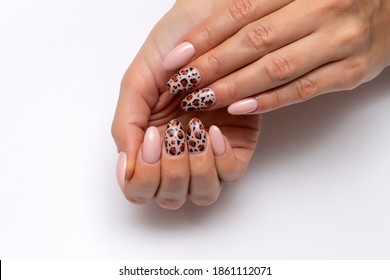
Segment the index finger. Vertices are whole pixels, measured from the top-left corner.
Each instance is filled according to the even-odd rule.
[[[192,29],[183,36],[176,47],[168,53],[164,60],[163,67],[167,70],[175,70],[187,64],[190,60],[198,57],[215,47],[233,35],[246,25],[269,14],[270,14],[294,1],[292,0],[277,0],[273,1],[253,0],[230,0],[219,12],[206,19]]]

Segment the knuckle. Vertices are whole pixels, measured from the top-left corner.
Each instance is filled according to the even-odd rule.
[[[113,122],[111,126],[111,134],[114,139],[118,139],[120,136],[120,135],[121,129],[120,131],[118,124],[117,126],[116,122]]]
[[[283,89],[275,89],[271,94],[271,99],[270,106],[269,106],[271,110],[276,109],[280,107],[281,107],[282,103],[280,99],[281,94],[283,91]]]
[[[175,210],[180,208],[180,207],[185,203],[175,198],[156,198],[156,202],[160,207],[171,210]]]
[[[341,34],[340,35],[341,44],[348,46],[353,46],[360,47],[366,43],[369,39],[369,28],[368,24],[364,23],[361,21],[357,21],[350,24],[343,29],[343,33]]]
[[[183,181],[189,176],[184,172],[180,172],[182,171],[175,169],[169,168],[165,170],[163,174],[163,177],[170,181],[179,182]]]
[[[343,1],[337,0],[329,0],[325,1],[322,1],[318,3],[321,4],[317,7],[320,7],[321,11],[326,13],[331,12],[338,13],[342,13],[350,9],[354,6],[356,1],[354,0],[341,0]]]
[[[257,50],[262,50],[262,49],[270,47],[272,43],[272,34],[274,33],[274,29],[271,24],[259,23],[249,28],[245,32],[245,40],[249,46],[254,48]]]
[[[228,99],[227,103],[238,100],[238,87],[237,83],[235,79],[233,79],[227,82],[226,81],[225,88],[226,96]]]
[[[217,75],[220,75],[222,71],[222,65],[221,60],[214,54],[212,53],[207,56],[208,67],[209,66],[211,72]]]
[[[294,83],[296,91],[298,95],[299,99],[304,100],[310,99],[310,98],[314,97],[314,96],[316,92],[316,85],[314,81],[308,78],[302,78],[300,79],[299,79]]]
[[[212,173],[212,169],[208,168],[209,169],[202,168],[200,165],[199,167],[195,166],[194,169],[192,166],[191,169],[191,178],[197,178],[201,179],[203,178],[207,178],[211,177]]]
[[[199,35],[194,38],[194,41],[195,45],[200,45],[205,44],[209,47],[215,46],[214,45],[215,37],[213,27],[205,24],[199,27]]]
[[[292,66],[288,59],[282,57],[278,57],[274,59],[272,59],[270,63],[266,64],[265,69],[266,73],[272,82],[273,81],[283,81],[293,76],[294,75],[294,71],[292,70]]]
[[[360,57],[352,60],[351,61],[348,68],[347,74],[346,89],[350,90],[355,88],[361,84],[364,80],[369,72],[369,63],[367,59],[362,57]]]
[[[256,5],[256,1],[254,0],[235,0],[230,4],[229,9],[229,11],[231,15],[232,18],[237,21],[245,21],[251,18],[254,13],[254,12]]]

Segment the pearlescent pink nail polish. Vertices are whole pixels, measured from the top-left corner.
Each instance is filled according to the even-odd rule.
[[[220,156],[224,154],[225,152],[225,143],[224,138],[220,130],[217,126],[213,125],[214,126],[211,126],[209,130],[209,134],[212,146],[213,151],[215,156]]]
[[[183,42],[177,46],[167,54],[163,62],[163,68],[166,70],[174,70],[179,68],[183,66],[190,61],[190,60],[195,54],[195,49],[193,45],[191,43],[187,42]]]
[[[232,104],[228,107],[228,112],[233,115],[242,115],[253,112],[257,110],[258,106],[257,100],[254,98],[249,98],[236,102]]]
[[[116,170],[116,175],[118,184],[122,190],[123,191],[124,191],[125,183],[125,178],[127,161],[127,157],[126,153],[122,152],[120,152],[118,156]]]
[[[146,163],[153,164],[159,161],[161,153],[161,141],[159,132],[157,128],[152,126],[148,128],[146,132],[144,137],[143,150],[143,159]]]

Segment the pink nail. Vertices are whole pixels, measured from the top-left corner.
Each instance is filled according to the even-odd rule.
[[[183,42],[177,46],[167,54],[164,60],[163,64],[163,68],[166,70],[174,70],[179,68],[183,66],[190,61],[190,60],[195,54],[195,49],[193,45],[191,43],[187,42]]]
[[[159,161],[161,153],[161,141],[159,132],[157,128],[152,126],[148,128],[146,132],[144,137],[143,150],[143,159],[146,163],[153,164]]]
[[[126,153],[122,152],[120,152],[118,156],[116,169],[116,173],[117,181],[122,191],[124,191],[125,183],[125,178],[127,161],[127,157]]]
[[[236,102],[232,104],[228,107],[228,112],[233,115],[241,115],[253,112],[257,110],[258,106],[257,100],[254,98],[249,98]]]
[[[213,125],[214,126],[211,126],[209,130],[209,134],[211,141],[213,151],[215,156],[220,156],[224,154],[225,152],[225,143],[224,138],[220,130],[217,126]]]

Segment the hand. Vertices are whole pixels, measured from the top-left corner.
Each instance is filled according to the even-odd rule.
[[[279,0],[271,1],[249,0],[229,0],[222,9],[215,12],[183,36],[178,43],[187,42],[183,45],[194,48],[194,60],[182,69],[192,68],[191,72],[196,78],[193,83],[178,83],[185,75],[177,74],[168,83],[171,92],[176,93],[196,91],[183,99],[182,107],[186,110],[195,110],[216,109],[230,105],[229,110],[230,114],[251,114],[265,112],[314,97],[324,93],[352,89],[378,75],[390,62],[390,1],[382,0],[327,0],[321,1],[299,0]],[[181,59],[179,55],[174,59],[171,53],[177,53],[183,43],[171,51],[164,61],[165,68],[170,69],[174,66],[183,67],[174,61],[187,63],[191,57]],[[198,102],[201,92],[207,92],[209,98],[207,103]]]
[[[112,133],[118,149],[120,153],[118,162],[119,182],[125,195],[131,202],[143,204],[151,200],[155,194],[158,202],[163,208],[176,209],[184,203],[188,189],[191,200],[200,205],[207,205],[213,202],[218,197],[220,189],[220,179],[222,183],[236,181],[242,176],[253,154],[257,142],[260,126],[260,119],[255,116],[231,117],[225,111],[205,112],[195,115],[202,120],[206,128],[213,124],[219,125],[226,139],[214,128],[210,134],[214,134],[214,138],[224,139],[225,150],[223,154],[218,154],[214,156],[215,150],[210,148],[213,144],[209,145],[203,156],[211,172],[201,184],[195,182],[196,178],[203,178],[201,168],[194,168],[194,157],[188,154],[174,160],[166,156],[164,146],[160,157],[154,157],[155,162],[150,162],[154,155],[147,155],[148,159],[143,158],[144,151],[151,147],[160,151],[156,143],[159,135],[164,135],[165,127],[169,120],[177,118],[185,125],[195,114],[185,114],[179,109],[180,99],[166,91],[165,82],[173,74],[162,69],[163,58],[185,32],[221,7],[221,0],[215,0],[202,3],[195,1],[177,2],[170,12],[157,24],[125,74],[122,82],[120,95],[112,127]],[[175,182],[178,172],[171,172],[174,166],[183,167],[179,182]],[[145,131],[150,125],[157,127],[159,134],[153,128],[145,135]],[[210,190],[205,189],[209,184],[213,186]],[[178,165],[176,161],[181,161],[182,165]],[[177,189],[172,191],[169,186]],[[164,182],[174,182],[170,185]],[[142,144],[145,136],[147,140]]]

